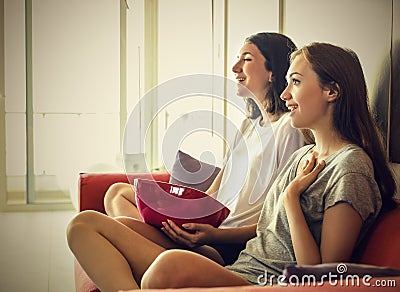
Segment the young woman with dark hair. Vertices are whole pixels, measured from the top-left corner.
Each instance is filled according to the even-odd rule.
[[[248,118],[243,121],[236,136],[235,143],[225,159],[225,163],[222,169],[206,192],[228,207],[231,211],[228,217],[218,229],[206,224],[190,224],[185,226],[189,231],[179,228],[172,222],[165,222],[164,234],[157,236],[156,242],[166,248],[177,247],[182,247],[194,250],[218,261],[223,264],[231,264],[237,257],[239,253],[244,247],[247,240],[255,236],[256,226],[265,197],[270,187],[292,153],[305,144],[300,132],[291,126],[287,108],[280,98],[280,94],[285,87],[286,82],[285,75],[288,68],[290,55],[296,48],[294,44],[288,37],[278,33],[261,32],[247,37],[239,53],[237,62],[233,65],[232,70],[238,83],[238,90],[237,95],[245,99]],[[143,227],[140,221],[142,220],[136,206],[134,190],[130,184],[122,183],[116,183],[110,187],[105,196],[105,209],[108,215],[123,223],[143,235],[154,239],[153,234],[161,233],[150,226]],[[230,237],[226,234],[228,227],[230,232],[241,230]],[[210,246],[217,251],[217,254],[203,245]],[[132,217],[138,220],[132,220],[127,217]]]

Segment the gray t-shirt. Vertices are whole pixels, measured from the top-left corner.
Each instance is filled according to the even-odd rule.
[[[358,240],[358,244],[378,215],[382,205],[380,192],[374,177],[373,165],[371,160],[364,150],[351,143],[325,159],[326,165],[317,178],[306,190],[299,199],[306,220],[317,245],[320,245],[322,224],[325,210],[339,202],[348,202],[360,215],[364,223]],[[268,193],[262,209],[257,228],[257,236],[249,241],[236,262],[226,268],[238,274],[251,283],[256,285],[265,284],[270,284],[270,281],[276,282],[277,276],[281,275],[285,266],[295,264],[296,262],[287,218],[281,195],[290,181],[295,178],[298,165],[301,159],[315,145],[307,145],[297,151],[293,154]]]

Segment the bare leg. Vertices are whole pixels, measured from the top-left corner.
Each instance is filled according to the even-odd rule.
[[[230,271],[210,260],[202,256],[192,252],[180,250],[170,250],[161,253],[147,270],[143,276],[141,286],[143,288],[174,288],[197,287],[218,287],[251,285],[238,275]]]
[[[123,224],[103,214],[93,211],[86,211],[78,214],[71,222],[68,227],[67,233],[68,243],[70,248],[81,265],[88,275],[103,292],[134,289],[138,287],[144,273],[157,256],[165,249],[135,232]]]
[[[184,247],[177,244],[168,238],[161,230],[143,222],[127,217],[116,217],[114,219],[120,222],[128,227],[134,231],[138,233],[157,244],[161,246],[165,249],[184,249]],[[220,264],[224,266],[224,262],[220,254],[213,248],[209,246],[203,245],[191,250],[193,251],[207,257]]]
[[[116,183],[112,185],[107,191],[104,198],[104,204],[106,212],[109,216],[113,217],[122,216],[126,216],[134,218],[140,220],[142,220],[137,208],[136,204],[135,193],[131,184],[125,183]]]

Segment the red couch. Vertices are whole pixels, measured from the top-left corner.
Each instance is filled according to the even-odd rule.
[[[391,267],[400,269],[400,204],[396,209],[389,212],[380,217],[377,223],[372,229],[363,246],[358,249],[355,253],[355,259],[357,263],[387,267]],[[143,178],[152,179],[160,181],[168,181],[170,176],[168,173],[136,174],[129,174],[129,181],[126,174],[122,173],[116,174],[80,174],[78,198],[79,211],[88,210],[95,210],[104,213],[103,198],[106,191],[110,185],[116,182],[126,182],[131,181],[135,178]],[[338,291],[343,289],[344,287],[338,285],[334,286],[328,283],[324,283],[323,287],[269,287],[249,287],[193,289],[183,289],[186,291],[198,291],[207,290],[208,292],[231,291],[235,291],[239,290],[243,292],[263,290],[273,291],[283,289],[288,289],[291,291],[307,291],[311,289],[319,289],[323,288],[323,291]],[[371,286],[349,287],[345,288],[357,291],[400,291],[400,277],[374,278]],[[99,291],[75,260],[75,284],[77,292],[82,292]],[[376,284],[376,280],[384,280]],[[387,287],[383,288],[383,282]]]

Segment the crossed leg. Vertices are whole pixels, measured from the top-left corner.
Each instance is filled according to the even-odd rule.
[[[148,268],[156,258],[160,254],[167,249],[178,248],[182,248],[170,240],[159,230],[149,225],[135,219],[124,217],[115,219],[95,211],[85,211],[78,214],[70,223],[67,230],[67,236],[69,247],[82,267],[97,286],[103,291],[113,291],[134,289],[139,287],[143,275]],[[194,251],[203,255],[217,262],[221,262],[221,257],[213,248],[206,246],[201,246]]]
[[[108,215],[112,217],[123,216],[131,217],[139,220],[143,220],[142,219],[136,205],[135,193],[131,184],[125,183],[113,183],[108,189],[104,197],[104,204],[105,210]]]
[[[169,250],[161,253],[143,275],[141,284],[142,288],[154,289],[157,288],[174,288],[197,287],[214,287],[241,286],[250,285],[250,283],[243,279],[243,278],[211,260],[203,256],[189,251],[181,250]]]
[[[166,249],[161,246],[156,244],[150,240],[133,231],[123,224],[103,214],[93,211],[86,211],[78,214],[70,223],[67,230],[67,237],[69,246],[82,267],[100,290],[106,292],[110,291],[126,290],[138,288],[144,273],[157,256]]]

